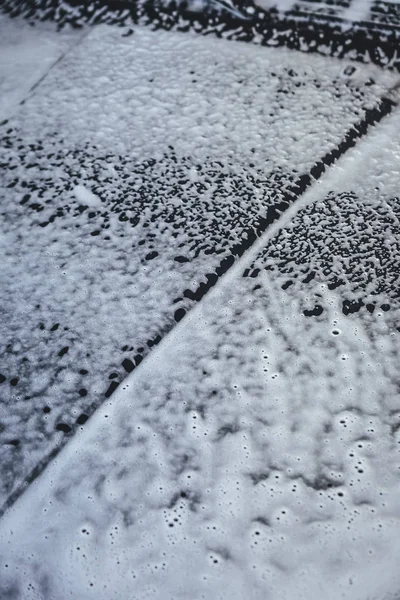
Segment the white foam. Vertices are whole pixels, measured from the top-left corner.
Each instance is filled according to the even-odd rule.
[[[102,203],[100,198],[83,185],[78,185],[74,188],[73,192],[78,202],[89,207],[98,208],[102,208]]]
[[[399,188],[398,146],[399,114],[395,114],[357,147],[332,170],[276,226],[263,236],[250,256],[244,257],[161,343],[63,451],[0,522],[0,592],[28,600],[36,597],[118,599],[218,599],[361,600],[394,596],[400,587],[399,562],[400,558],[398,361],[399,334],[382,332],[382,320],[389,328],[396,320],[387,313],[343,315],[341,305],[344,297],[340,287],[332,291],[321,281],[299,284],[295,293],[281,289],[286,277],[275,260],[275,268],[250,279],[242,277],[243,269],[254,263],[261,245],[279,243],[280,226],[286,233],[281,258],[290,256],[291,223],[301,222],[302,212],[314,202],[324,205],[327,191],[349,192],[357,185],[360,196],[350,215],[356,218],[364,204],[381,211],[391,200],[382,196],[372,183],[380,176],[390,193]],[[306,318],[302,309],[317,300],[325,310],[316,318]],[[293,267],[293,275],[302,276],[302,265]],[[307,228],[298,235],[307,244]],[[349,218],[338,200],[338,213]]]

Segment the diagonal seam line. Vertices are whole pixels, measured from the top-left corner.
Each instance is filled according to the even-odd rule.
[[[304,194],[309,187],[323,175],[327,167],[331,166],[351,148],[355,146],[358,140],[367,134],[369,128],[377,124],[398,105],[395,101],[389,98],[382,98],[378,105],[366,111],[363,119],[357,124],[352,126],[346,133],[343,139],[336,148],[330,151],[311,168],[309,173],[301,175],[290,185],[284,191],[285,200],[278,204],[267,209],[267,215],[259,220],[258,226],[249,228],[244,234],[242,240],[231,249],[231,255],[224,258],[215,270],[217,279],[214,274],[206,274],[207,283],[201,283],[196,292],[190,294],[191,299],[198,301],[216,284],[218,280],[233,264],[236,258],[241,257],[267,229],[273,223],[295,202]]]
[[[26,95],[23,99],[19,101],[18,105],[24,105],[30,98],[34,92],[39,86],[48,76],[49,74],[58,63],[60,63],[69,52],[78,45],[80,45],[86,36],[90,33],[90,29],[86,29],[82,34],[77,41],[71,42],[69,46],[65,50],[48,68],[46,72],[35,82],[29,90]]]
[[[244,234],[241,241],[231,248],[230,254],[221,260],[214,272],[205,275],[207,281],[200,284],[195,292],[190,292],[190,298],[195,301],[191,308],[197,305],[204,297],[233,266],[236,260],[244,255],[245,252],[250,250],[255,243],[264,234],[269,226],[280,219],[288,209],[299,200],[315,181],[318,181],[328,168],[341,158],[350,148],[354,147],[359,139],[368,133],[368,130],[392,112],[399,102],[393,99],[396,96],[393,92],[399,91],[397,85],[390,90],[388,96],[393,93],[393,98],[384,97],[371,109],[367,109],[362,120],[349,129],[338,146],[323,156],[310,170],[309,173],[301,175],[285,190],[285,200],[276,206],[267,208],[267,215],[261,218],[257,227],[249,228]],[[75,433],[64,439],[42,458],[10,495],[0,508],[0,519],[25,491],[27,488],[44,470],[50,462],[58,455]],[[99,405],[94,406],[91,410],[87,410],[89,418],[112,395],[122,382],[112,382]],[[159,335],[160,341],[175,328],[176,324],[172,324]],[[151,348],[157,344],[150,340],[151,344],[145,357],[151,354]],[[132,367],[131,372],[139,366],[143,357],[137,364]],[[189,297],[187,289],[186,297]]]

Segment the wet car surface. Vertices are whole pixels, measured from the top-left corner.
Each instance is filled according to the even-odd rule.
[[[364,7],[362,19],[351,5],[336,14],[306,11],[307,3],[284,7],[218,4],[199,7],[134,3],[128,7],[93,3],[90,16],[78,5],[9,4],[0,25],[24,32],[19,43],[36,50],[38,59],[5,71],[1,158],[0,435],[1,448],[0,595],[5,598],[334,598],[386,598],[400,590],[397,566],[399,555],[399,314],[398,309],[400,130],[397,59],[397,3],[379,21],[377,3]],[[323,32],[331,45],[312,41]],[[7,39],[3,44],[12,63],[13,52]]]

